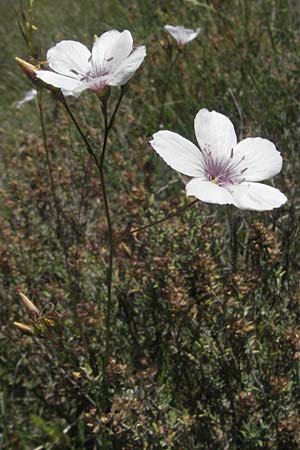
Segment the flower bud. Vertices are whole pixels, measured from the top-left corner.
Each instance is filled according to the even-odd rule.
[[[39,69],[39,68],[25,61],[18,57],[14,57],[17,63],[20,67],[23,72],[33,83],[35,85],[39,87],[44,88],[51,91],[55,93],[58,99],[58,100],[62,100],[63,96],[60,89],[46,83],[37,77],[36,75]]]
[[[37,79],[36,74],[36,73],[38,69],[33,65],[25,61],[18,57],[15,57],[15,60],[21,69],[24,73],[30,80],[36,84],[40,85],[40,81]]]
[[[22,302],[25,308],[29,315],[34,317],[37,316],[37,317],[40,316],[40,311],[31,301],[26,295],[21,292],[19,292]]]
[[[17,322],[13,322],[14,326],[20,330],[23,333],[27,335],[33,335],[34,333],[33,329],[29,326],[22,323]]]

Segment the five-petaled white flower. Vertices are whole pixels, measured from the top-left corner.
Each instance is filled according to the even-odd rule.
[[[82,44],[76,41],[66,40],[60,42],[50,49],[47,54],[47,58],[50,68],[54,71],[42,70],[37,71],[37,77],[46,83],[61,89],[65,95],[70,95],[79,96],[82,91],[89,89],[98,92],[102,90],[107,86],[122,86],[132,77],[143,61],[146,55],[146,49],[144,45],[133,49],[133,41],[131,33],[127,30],[120,32],[116,30],[111,30],[106,32],[96,39],[93,46],[92,52]]]
[[[206,109],[201,109],[196,116],[194,122],[195,132],[200,149],[191,142],[178,134],[170,131],[160,131],[154,134],[151,144],[155,151],[175,170],[188,177],[189,181],[186,185],[186,196],[194,196],[204,202],[222,204],[232,204],[241,209],[255,210],[259,211],[268,210],[279,207],[288,200],[278,189],[256,182],[268,179],[279,173],[282,167],[282,157],[271,141],[258,137],[254,138],[247,138],[238,143],[232,122],[224,115],[214,111],[210,112]]]
[[[183,26],[177,26],[165,25],[165,30],[169,32],[173,38],[177,41],[177,44],[181,47],[185,45],[197,37],[200,31],[200,27],[195,30],[186,28]]]

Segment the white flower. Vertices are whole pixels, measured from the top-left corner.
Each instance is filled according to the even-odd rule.
[[[146,49],[144,45],[133,49],[133,41],[131,33],[127,30],[120,32],[116,30],[111,30],[106,32],[96,39],[93,45],[92,53],[82,44],[76,41],[66,40],[60,42],[50,49],[47,54],[48,64],[53,71],[41,70],[37,71],[37,77],[46,83],[62,89],[62,92],[66,95],[70,95],[79,96],[82,91],[89,89],[98,92],[102,90],[107,86],[120,86],[125,84],[133,75],[143,61],[146,55]]]
[[[37,91],[36,89],[32,89],[28,91],[27,91],[22,99],[16,103],[16,108],[19,109],[26,103],[32,101],[37,95]]]
[[[186,196],[193,196],[204,202],[222,204],[232,204],[241,209],[255,210],[259,211],[275,209],[285,203],[287,199],[278,189],[256,182],[268,179],[279,173],[282,167],[282,159],[280,154],[269,140],[258,138],[247,138],[238,143],[232,122],[225,116],[214,111],[210,112],[206,109],[201,109],[196,116],[194,122],[195,132],[200,149],[191,142],[176,133],[169,131],[160,131],[154,134],[151,144],[155,151],[174,169],[189,178],[186,188]]]
[[[200,31],[200,27],[195,30],[186,28],[182,26],[177,26],[165,25],[165,30],[169,32],[173,38],[177,41],[178,45],[182,47],[183,46],[197,37]]]

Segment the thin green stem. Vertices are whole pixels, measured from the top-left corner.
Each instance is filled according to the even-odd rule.
[[[103,364],[104,372],[105,373],[109,359],[110,354],[111,332],[112,299],[112,286],[113,264],[114,247],[112,226],[110,214],[110,210],[108,200],[106,189],[104,174],[104,163],[108,137],[110,129],[108,124],[107,107],[107,102],[105,101],[102,105],[102,109],[104,120],[104,136],[102,148],[99,163],[99,173],[101,184],[108,230],[108,242],[109,258],[107,270],[107,301],[105,321],[106,323],[106,337],[105,352]]]
[[[171,79],[172,72],[176,62],[180,53],[180,49],[177,49],[177,53],[172,61],[172,54],[170,58],[170,63],[168,72],[165,85],[164,86],[163,94],[161,104],[160,111],[159,111],[157,127],[159,129],[163,116],[165,104],[166,102],[166,98],[169,86]]]
[[[58,199],[56,193],[55,185],[50,157],[49,147],[48,146],[46,130],[45,126],[43,110],[42,105],[42,98],[43,90],[41,89],[38,93],[37,100],[39,112],[41,128],[42,132],[43,143],[45,151],[46,156],[46,160],[49,177],[50,182],[50,186],[55,208],[57,226],[57,230],[58,238],[61,239],[61,226],[60,211]]]
[[[109,133],[114,123],[115,118],[118,111],[121,103],[126,91],[127,91],[128,87],[122,85],[119,97],[112,115],[108,124],[108,133]]]
[[[107,365],[108,365],[111,351],[111,328],[112,308],[113,304],[112,299],[112,285],[113,269],[114,247],[113,230],[109,205],[106,188],[104,173],[104,166],[107,144],[109,133],[113,126],[115,118],[125,93],[125,88],[122,87],[119,97],[111,117],[108,122],[107,99],[104,99],[101,105],[104,121],[104,136],[102,148],[99,161],[99,173],[101,184],[105,210],[108,232],[108,242],[109,258],[107,270],[107,296],[106,319],[106,335],[105,352],[103,364],[104,384],[106,381],[106,376],[105,376]]]
[[[90,154],[94,161],[97,167],[99,168],[99,163],[97,159],[96,155],[91,146],[87,138],[83,132],[80,126],[72,112],[67,103],[65,99],[66,98],[60,98],[61,101],[70,117],[73,122],[83,141],[89,154]]]
[[[113,230],[109,205],[105,182],[104,169],[104,165],[108,139],[109,135],[114,123],[116,115],[119,109],[120,105],[125,93],[125,89],[122,87],[119,97],[111,117],[108,121],[107,98],[104,98],[101,103],[101,107],[104,120],[104,134],[102,147],[100,155],[98,159],[94,151],[76,119],[64,98],[61,101],[79,133],[85,145],[88,152],[91,156],[97,168],[101,185],[103,199],[108,232],[108,245],[109,257],[107,269],[107,276],[106,280],[107,286],[107,300],[105,321],[106,331],[106,336],[105,351],[103,363],[103,369],[104,383],[106,383],[106,377],[105,375],[111,352],[111,328],[112,306],[112,288],[113,266],[114,249]]]

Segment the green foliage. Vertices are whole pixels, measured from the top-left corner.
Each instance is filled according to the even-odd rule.
[[[0,219],[1,312],[0,397],[0,448],[9,450],[40,449],[72,449],[297,450],[300,446],[300,379],[299,193],[299,144],[300,138],[299,103],[299,12],[294,3],[285,0],[171,1],[75,0],[30,2],[31,14],[23,1],[23,15],[1,3],[0,8],[3,19],[0,130],[2,137]],[[111,28],[131,30],[137,44],[147,44],[147,59],[130,84],[110,138],[105,169],[116,244],[113,284],[113,328],[107,385],[103,388],[103,362],[105,351],[107,231],[97,173],[72,123],[57,100],[49,92],[43,94],[43,106],[57,208],[53,196],[36,103],[31,102],[16,111],[15,104],[31,86],[14,63],[13,56],[46,60],[46,49],[61,39],[77,39],[90,46],[93,36]],[[284,157],[284,169],[275,182],[290,199],[284,207],[271,213],[253,213],[199,204],[166,221],[132,235],[129,230],[163,217],[186,204],[183,187],[176,174],[167,168],[147,145],[150,137],[158,128],[159,116],[162,111],[162,126],[193,139],[193,117],[202,106],[225,113],[232,119],[241,137],[260,135],[274,141]],[[98,99],[87,91],[78,99],[70,99],[70,106],[94,147],[99,150],[103,135]],[[180,53],[166,89],[170,59],[176,51],[162,27],[167,23],[202,28],[201,35]],[[20,302],[18,291],[25,292],[43,313],[39,319],[29,317]],[[13,326],[14,320],[31,326],[35,333],[27,336]],[[15,20],[20,22],[24,34],[26,21],[39,29],[29,27],[25,45]],[[109,104],[110,114],[118,94],[113,91]]]

